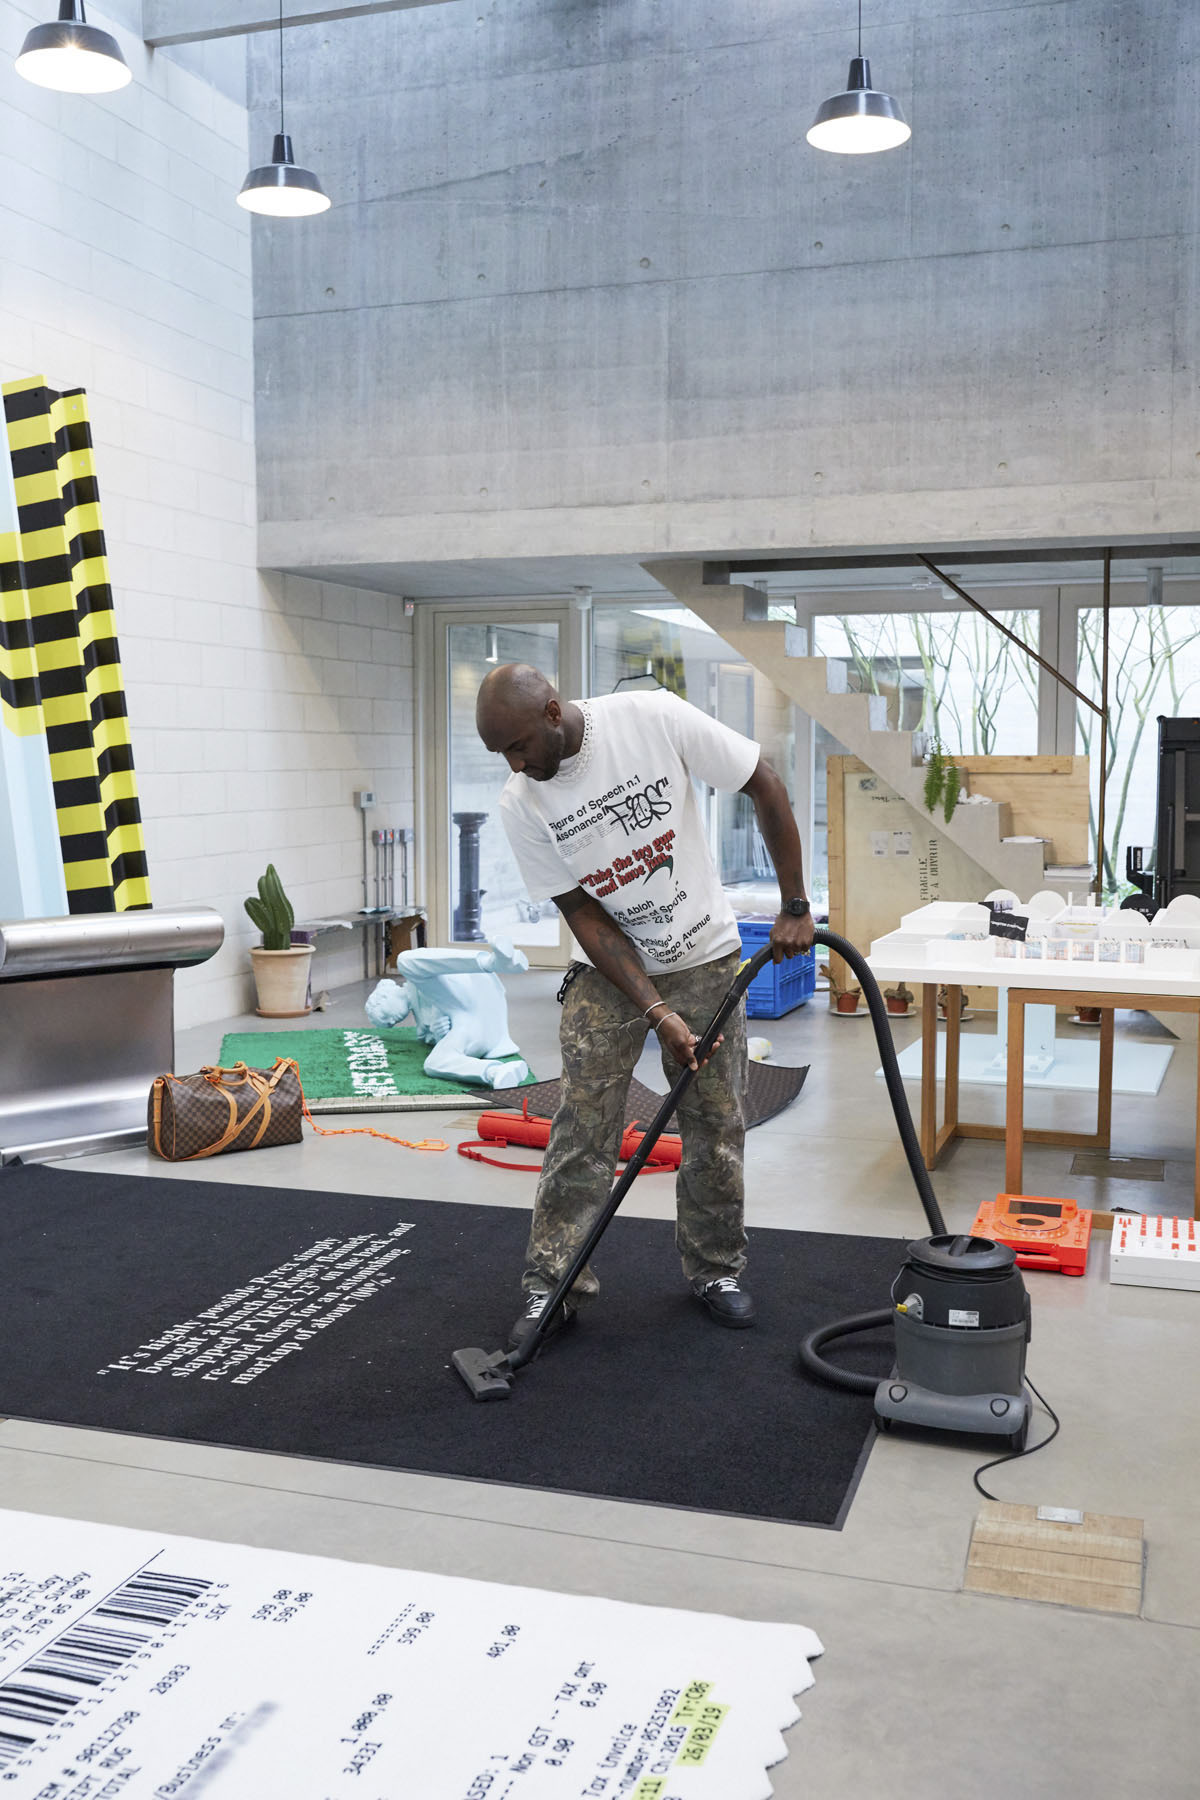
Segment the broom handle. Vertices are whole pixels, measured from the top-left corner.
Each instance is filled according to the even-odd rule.
[[[507,1363],[515,1371],[536,1356],[552,1320],[561,1309],[570,1290],[619,1207],[628,1190],[656,1144],[677,1105],[707,1057],[726,1020],[740,1002],[749,985],[774,954],[768,943],[742,966],[694,1050],[698,1069],[684,1066],[671,1089],[663,1101],[620,1177],[616,1180],[606,1202],[555,1288],[535,1327],[518,1349],[508,1352]]]

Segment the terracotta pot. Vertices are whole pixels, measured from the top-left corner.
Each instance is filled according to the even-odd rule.
[[[1077,1017],[1081,1023],[1094,1024],[1099,1024],[1101,1020],[1101,1009],[1098,1007],[1084,1006],[1077,1007]]]
[[[897,996],[885,995],[886,1006],[889,1013],[903,1015],[907,1013],[909,1002]]]
[[[860,994],[856,991],[852,993],[839,993],[836,997],[835,1005],[838,1012],[845,1013],[853,1013],[857,1011]]]
[[[250,954],[255,976],[258,1002],[256,1010],[261,1017],[293,1017],[302,1016],[313,1010],[307,1000],[310,964],[314,949],[313,945],[295,945],[286,950],[270,950],[260,947],[251,949]]]

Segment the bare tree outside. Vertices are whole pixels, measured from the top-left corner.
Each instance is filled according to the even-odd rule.
[[[959,611],[823,617],[817,621],[818,632],[828,640],[836,632],[844,638],[845,649],[830,643],[824,654],[848,656],[852,687],[888,697],[891,721],[902,728],[920,730],[951,754],[989,755],[1001,750],[1036,750],[1037,666],[981,616],[964,608]],[[1016,635],[1035,643],[1040,616],[1031,610],[998,615]]]

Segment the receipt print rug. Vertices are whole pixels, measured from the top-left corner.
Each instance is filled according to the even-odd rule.
[[[759,1800],[774,1790],[765,1771],[788,1753],[782,1732],[799,1719],[794,1696],[811,1687],[821,1641],[807,1628],[535,1589],[6,1511],[0,1513],[6,1616],[20,1620],[0,1633],[0,1780],[6,1800],[376,1800],[537,1800],[578,1795],[644,1800]]]
[[[670,1222],[617,1216],[596,1257],[601,1297],[518,1378],[507,1401],[475,1403],[449,1364],[455,1348],[500,1348],[515,1312],[529,1214],[518,1209],[111,1175],[55,1165],[0,1169],[0,1415],[831,1527],[841,1524],[874,1430],[870,1397],[818,1385],[797,1370],[800,1338],[818,1323],[883,1306],[903,1249],[901,1241],[777,1230],[752,1231],[749,1268],[761,1321],[753,1331],[728,1332],[711,1322],[683,1284]],[[881,1377],[891,1364],[885,1343],[862,1338],[844,1360]]]

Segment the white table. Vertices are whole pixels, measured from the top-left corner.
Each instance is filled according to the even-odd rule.
[[[1113,1036],[1114,1011],[1119,1008],[1200,1013],[1200,973],[1190,973],[1197,959],[1183,958],[1190,972],[1182,973],[1164,956],[1142,965],[1033,961],[995,957],[989,943],[977,945],[932,938],[918,945],[907,931],[874,941],[868,963],[879,983],[902,980],[922,986],[922,1060],[919,1135],[925,1166],[933,1170],[944,1147],[952,1138],[1003,1139],[1006,1146],[1005,1192],[1022,1192],[1024,1142],[1106,1150],[1111,1144]],[[1064,1003],[1101,1008],[1096,1132],[1083,1133],[1024,1128],[1025,1006]],[[967,986],[993,986],[1007,995],[1008,1035],[1005,1125],[965,1122],[959,1118],[959,1060],[961,991]],[[940,1127],[937,1115],[937,991],[947,987],[944,1113]],[[1200,1219],[1200,1058],[1198,1054],[1194,1212]],[[1112,1216],[1096,1214],[1097,1224]]]

